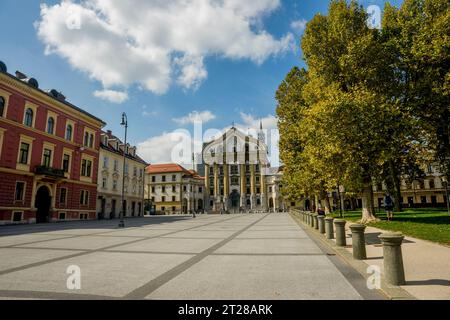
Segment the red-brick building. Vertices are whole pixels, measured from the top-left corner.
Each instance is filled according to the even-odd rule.
[[[40,89],[37,81],[19,72],[14,76],[8,73],[5,64],[0,62],[0,224],[53,222],[63,220],[96,219],[97,179],[101,128],[106,124],[102,120],[69,103],[62,94],[55,90],[44,91]]]

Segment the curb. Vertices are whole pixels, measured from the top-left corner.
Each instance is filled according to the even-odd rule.
[[[294,220],[310,237],[324,245],[335,253],[343,260],[352,267],[359,273],[360,273],[366,281],[369,277],[371,275],[367,273],[367,269],[368,265],[362,260],[354,260],[352,253],[346,250],[345,247],[339,247],[331,240],[327,239],[315,229],[308,228],[304,225],[299,216],[294,213],[289,213]],[[387,284],[384,277],[381,273],[381,288],[379,289],[388,299],[393,300],[418,300],[418,299],[402,288],[398,286],[394,286]]]

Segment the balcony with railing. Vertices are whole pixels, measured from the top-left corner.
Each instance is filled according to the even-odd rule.
[[[35,170],[35,174],[40,175],[42,175],[48,178],[59,179],[64,179],[65,177],[65,173],[63,169],[59,169],[41,165],[42,166],[36,166]]]

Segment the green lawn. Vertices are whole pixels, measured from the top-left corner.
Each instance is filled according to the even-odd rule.
[[[377,216],[381,221],[368,224],[371,226],[386,230],[403,232],[403,234],[418,238],[440,243],[443,244],[450,245],[450,213],[448,213],[442,209],[426,208],[428,209],[406,209],[402,212],[398,212],[394,213],[394,221],[386,221],[386,213],[383,211],[377,212]],[[361,217],[361,211],[348,211],[344,213],[344,219],[351,221],[358,221]],[[333,216],[337,218],[340,214],[335,212]]]

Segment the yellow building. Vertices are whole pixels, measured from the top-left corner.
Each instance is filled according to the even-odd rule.
[[[406,179],[402,179],[401,184],[401,188],[402,202],[404,207],[446,207],[447,195],[444,181],[442,180],[443,176],[439,171],[437,165],[430,165],[423,169],[426,176],[423,179],[412,182],[408,182]],[[386,193],[387,189],[384,184],[377,184],[374,188],[375,207],[382,207],[383,205],[384,194]]]
[[[200,176],[193,170],[188,170],[180,165],[171,163],[172,164],[152,164],[147,167],[146,172],[145,198],[155,206],[156,214],[189,214],[195,212],[199,213],[204,211],[204,178]]]
[[[219,212],[223,211],[233,213],[251,211],[267,211],[267,200],[266,175],[269,165],[267,154],[267,147],[264,141],[264,135],[261,130],[257,138],[245,134],[234,127],[228,130],[220,137],[204,145],[202,155],[205,174],[205,187],[206,209],[211,212]]]
[[[101,133],[101,139],[99,159],[97,193],[98,193],[97,202],[97,211],[99,219],[105,219],[118,218],[120,214],[120,206],[122,194],[122,181],[124,180],[124,217],[143,216],[144,202],[144,174],[147,163],[136,154],[136,148],[129,145],[125,145],[120,139],[113,135],[111,131]],[[124,151],[125,153],[125,168],[123,167],[124,161]],[[123,178],[123,172],[125,172],[125,176]]]

